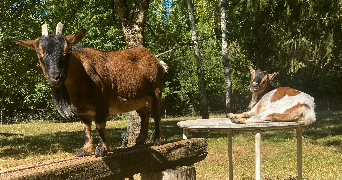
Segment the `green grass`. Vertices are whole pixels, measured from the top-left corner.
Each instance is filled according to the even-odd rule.
[[[0,169],[4,169],[24,164],[63,158],[75,155],[78,149],[82,146],[84,141],[83,134],[83,128],[81,123],[29,123],[25,124],[5,125],[0,126]],[[317,122],[303,129],[303,178],[308,180],[323,179],[329,180],[334,179],[342,179],[342,112],[317,112]],[[275,131],[262,133],[262,158],[261,169],[262,179],[284,179],[289,180],[296,179],[297,174],[296,155],[296,142],[295,131]],[[212,179],[228,179],[227,133],[217,133],[213,134],[205,133],[190,132],[190,137],[202,137],[207,138],[208,144],[208,155],[206,159],[196,164],[197,179],[201,180]],[[254,133],[236,133],[233,137],[233,147],[234,179],[254,179]],[[183,117],[185,118],[163,119],[162,124],[162,132],[164,141],[182,138],[182,130],[176,125],[179,121],[199,118],[197,117]],[[126,131],[127,125],[126,120],[117,120],[115,121],[109,121],[107,127],[108,136],[110,140],[112,149],[121,147],[121,134]],[[97,131],[93,131],[95,143],[97,143]],[[155,122],[151,122],[152,129]]]

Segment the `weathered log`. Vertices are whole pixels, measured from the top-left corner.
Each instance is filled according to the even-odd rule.
[[[192,166],[183,166],[176,169],[168,169],[164,171],[155,173],[156,172],[143,173],[139,174],[141,175],[141,180],[196,180],[196,170],[194,165],[190,165]]]
[[[169,169],[173,169],[179,166],[184,166],[191,165],[204,159],[207,154],[207,143],[205,139],[201,138],[192,138],[168,143],[158,146],[154,146],[144,145],[127,148],[117,149],[110,153],[105,157],[101,157],[95,158],[94,156],[82,157],[74,157],[53,161],[48,161],[27,166],[22,166],[0,171],[0,179],[122,179],[126,177],[130,177],[134,174],[148,172],[157,172]]]

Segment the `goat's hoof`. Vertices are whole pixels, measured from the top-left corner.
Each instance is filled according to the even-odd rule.
[[[105,157],[103,156],[107,155],[108,151],[106,150],[104,149],[106,148],[101,147],[97,147],[95,151],[95,157]]]
[[[229,118],[233,119],[236,118],[236,115],[232,113],[229,113],[228,115],[228,119]]]
[[[162,144],[162,139],[160,138],[158,138],[154,140],[154,146],[158,146]]]
[[[241,123],[240,119],[234,119],[236,118],[232,119],[231,118],[231,122],[238,124],[242,124]]]
[[[147,136],[140,134],[136,139],[136,143],[134,144],[138,145],[142,145],[145,144],[147,137]]]
[[[80,157],[89,156],[93,153],[92,152],[84,149],[82,147],[80,150],[79,148],[78,155],[77,153],[76,157]]]

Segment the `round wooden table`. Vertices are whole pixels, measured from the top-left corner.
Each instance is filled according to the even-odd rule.
[[[176,124],[183,129],[183,139],[188,139],[188,131],[205,132],[213,133],[222,132],[228,132],[228,146],[229,168],[229,180],[233,180],[233,170],[232,147],[232,138],[233,132],[255,132],[255,179],[260,180],[261,178],[261,131],[283,130],[287,130],[296,129],[297,145],[297,160],[298,180],[302,180],[302,126],[305,126],[303,122],[274,122],[264,123],[242,124],[238,124],[232,123],[229,118],[213,118],[209,119],[201,119],[181,121]]]

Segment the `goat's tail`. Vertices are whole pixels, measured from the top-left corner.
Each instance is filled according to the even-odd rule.
[[[164,61],[160,61],[160,63],[164,69],[164,72],[167,72],[168,71],[168,67],[166,63]]]
[[[310,108],[305,108],[303,112],[304,118],[304,124],[307,125],[311,124],[316,121],[316,118],[315,114],[314,109]]]

